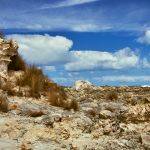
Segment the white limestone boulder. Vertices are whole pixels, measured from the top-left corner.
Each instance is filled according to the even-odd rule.
[[[93,86],[92,83],[88,82],[90,81],[85,81],[79,80],[75,82],[74,87],[76,90],[81,90],[92,87]]]

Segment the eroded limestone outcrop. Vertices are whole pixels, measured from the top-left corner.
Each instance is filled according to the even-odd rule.
[[[8,65],[11,61],[11,57],[14,57],[12,56],[17,55],[17,51],[18,47],[17,43],[11,40],[5,40],[0,38],[0,76],[1,82],[5,82],[3,81],[7,80],[8,66]]]

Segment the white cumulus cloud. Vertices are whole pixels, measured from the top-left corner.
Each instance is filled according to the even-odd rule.
[[[65,37],[61,36],[57,36],[41,35],[12,35],[7,37],[12,38],[16,40],[19,44],[19,52],[28,63],[35,64],[45,65],[54,63],[58,63],[67,61],[68,57],[68,52],[69,50],[72,46],[73,42]]]
[[[100,68],[109,69],[121,69],[131,67],[136,67],[139,62],[139,56],[134,53],[131,49],[127,47],[127,48],[122,49],[114,53],[97,51],[72,51],[71,54],[71,62],[70,62],[65,65],[65,69],[69,71],[73,71],[88,70],[92,70]]]
[[[144,35],[144,36],[139,37],[137,40],[138,42],[146,44],[150,44],[150,30],[147,30]]]

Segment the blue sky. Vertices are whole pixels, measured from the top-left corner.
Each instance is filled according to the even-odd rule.
[[[0,28],[8,37],[16,40],[20,44],[19,52],[28,63],[33,63],[41,67],[48,76],[57,82],[63,85],[72,85],[75,80],[88,80],[98,85],[149,85],[150,79],[150,30],[150,1],[148,0],[101,0],[30,0],[30,2],[25,0],[0,0]]]

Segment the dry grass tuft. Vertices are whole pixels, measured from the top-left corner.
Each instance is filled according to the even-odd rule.
[[[63,87],[59,86],[55,83],[50,80],[43,74],[42,70],[37,68],[36,66],[32,65],[33,66],[28,66],[25,71],[24,74],[17,79],[17,84],[19,87],[23,87],[28,86],[30,90],[29,91],[29,96],[37,98],[40,98],[41,94],[42,95],[48,96],[49,101],[53,106],[62,107],[66,109],[71,109],[78,110],[79,107],[77,102],[72,100],[72,101],[69,102],[65,99],[67,99],[67,96],[65,92]],[[13,88],[10,82],[7,82],[5,86],[3,88],[4,91],[7,91],[8,95],[15,95],[19,93],[14,93]],[[35,114],[38,115],[40,114]]]
[[[47,93],[49,93],[49,97],[54,100],[55,99],[65,99],[66,96],[65,93],[61,87],[54,83],[50,80],[43,74],[42,70],[37,68],[36,66],[32,65],[27,68],[23,76],[17,80],[17,85],[21,86],[19,87],[29,86],[30,90],[30,96],[33,97],[38,98],[42,95],[47,95]],[[57,101],[56,103],[58,103]]]
[[[112,92],[108,92],[107,96],[106,94],[106,99],[109,100],[117,100],[118,98],[118,93],[114,91],[110,91]]]
[[[4,112],[8,112],[8,104],[7,97],[4,95],[0,95],[0,111]]]
[[[87,114],[87,115],[93,116],[91,117],[95,117],[97,115],[97,111],[95,109],[91,109],[86,112]]]
[[[35,111],[30,110],[28,113],[29,116],[32,117],[39,117],[45,114],[43,111],[39,111],[33,110]]]
[[[64,101],[66,100],[66,95],[63,89],[63,88],[60,87],[56,84],[52,84],[50,87],[50,88],[47,94],[48,95],[48,99],[51,104],[51,105],[56,106],[60,106],[60,107],[64,105]]]
[[[74,109],[75,111],[79,110],[79,106],[77,102],[78,101],[72,100],[67,100],[67,96],[63,88],[57,85],[58,84],[53,84],[50,89],[48,93],[48,99],[51,105],[64,108],[65,109],[69,109],[67,110]]]
[[[15,96],[16,94],[17,93],[13,90],[13,86],[11,82],[8,81],[5,83],[6,84],[1,87],[2,90],[7,92],[7,94],[11,96]]]
[[[77,101],[73,100],[72,100],[70,104],[70,107],[67,109],[72,109],[76,111],[80,110],[79,109],[79,105]]]
[[[42,92],[47,91],[50,85],[50,80],[48,80],[48,78],[43,74],[42,70],[37,68],[36,66],[32,65],[33,66],[29,66],[26,70],[24,74],[21,78],[18,79],[17,84],[21,87],[25,86],[29,86],[30,88],[30,96],[32,97],[39,98]]]

